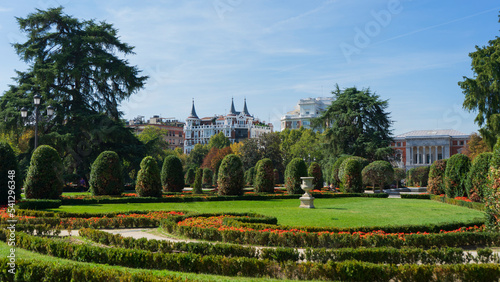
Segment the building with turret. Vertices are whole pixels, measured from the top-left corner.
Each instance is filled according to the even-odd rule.
[[[247,105],[245,98],[243,111],[237,112],[234,105],[234,100],[232,100],[230,112],[226,115],[216,115],[207,117],[199,118],[195,109],[194,99],[193,102],[191,112],[185,121],[184,132],[184,153],[189,154],[196,144],[208,144],[211,137],[221,132],[223,132],[226,137],[228,137],[231,143],[239,142],[247,138],[257,138],[265,133],[270,133],[274,130],[272,124],[266,124],[260,121],[250,114]]]

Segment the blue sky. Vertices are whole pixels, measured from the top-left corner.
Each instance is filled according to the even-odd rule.
[[[26,70],[26,64],[20,61],[10,43],[23,42],[24,38],[19,31],[15,17],[25,17],[37,9],[64,6],[67,14],[82,19],[94,19],[111,23],[118,29],[121,40],[135,46],[136,55],[126,57],[132,65],[136,65],[150,78],[145,88],[120,107],[126,118],[157,115],[184,120],[189,114],[193,97],[199,117],[228,113],[232,96],[237,110],[242,110],[245,97],[250,113],[267,122],[271,121],[278,130],[281,115],[292,110],[300,98],[329,96],[336,83],[342,88],[350,87],[369,88],[388,101],[395,134],[422,129],[453,129],[468,133],[477,131],[473,114],[462,110],[463,94],[457,83],[464,76],[472,76],[469,53],[498,36],[500,28],[498,21],[500,2],[479,0],[475,1],[381,0],[360,1],[334,0],[202,0],[194,1],[166,0],[162,1],[110,0],[104,1],[66,0],[0,1],[0,94],[7,89],[16,70]]]

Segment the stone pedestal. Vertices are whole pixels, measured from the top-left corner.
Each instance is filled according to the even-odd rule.
[[[312,188],[312,183],[313,177],[301,177],[302,181],[303,181],[301,187],[305,192],[302,196],[302,197],[299,198],[301,202],[299,208],[315,208],[314,205],[314,200],[315,198],[310,195],[309,192]]]

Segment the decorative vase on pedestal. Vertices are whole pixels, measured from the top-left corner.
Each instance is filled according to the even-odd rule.
[[[314,178],[315,177],[301,177],[302,182],[301,187],[305,192],[300,199],[301,203],[299,207],[302,208],[315,208],[314,205],[314,197],[312,197],[309,193],[309,192],[312,188],[312,182]]]

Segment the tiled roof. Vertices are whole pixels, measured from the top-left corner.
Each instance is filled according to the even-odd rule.
[[[396,138],[415,137],[421,137],[430,136],[428,137],[435,136],[453,136],[451,137],[458,136],[468,136],[468,134],[463,133],[459,131],[451,129],[445,129],[443,130],[418,130],[412,131],[399,135],[396,136]]]

